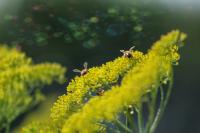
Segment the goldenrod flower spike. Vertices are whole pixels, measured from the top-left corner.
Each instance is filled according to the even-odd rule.
[[[56,127],[50,124],[53,124],[48,121],[44,121],[46,122],[33,122],[29,125],[25,127],[27,128],[23,128],[23,131],[20,133],[59,133],[58,129],[56,128],[58,127]]]
[[[26,57],[26,55],[24,53],[20,52],[15,49],[12,49],[5,46],[1,46],[0,49],[0,72],[5,70],[8,69],[15,68],[25,65],[30,65],[32,62],[31,58]]]
[[[107,121],[115,121],[117,114],[123,111],[124,105],[128,105],[131,104],[135,105],[141,101],[141,97],[147,93],[147,92],[152,91],[152,85],[159,86],[162,82],[163,78],[167,78],[170,80],[172,69],[172,64],[178,61],[179,55],[177,52],[178,48],[177,39],[180,34],[180,40],[182,41],[185,39],[186,35],[177,31],[173,31],[166,35],[162,37],[161,40],[155,43],[152,48],[139,64],[138,64],[126,74],[121,83],[121,86],[115,86],[110,90],[104,93],[104,95],[100,97],[95,97],[90,100],[80,111],[72,115],[66,120],[64,125],[62,129],[62,133],[75,133],[79,132],[84,133],[90,133],[97,132],[99,128],[96,122]]]
[[[64,74],[66,70],[58,64],[54,63],[46,63],[35,65],[33,65],[31,59],[29,58],[23,53],[13,48],[9,48],[5,46],[0,46],[0,130],[6,128],[8,133],[11,122],[15,120],[18,116],[37,104],[42,100],[43,96],[40,91],[41,87],[47,84],[51,84],[54,81],[61,83],[65,81]]]
[[[131,68],[140,61],[140,60],[143,56],[143,53],[138,51],[133,51],[132,54],[133,58],[128,58],[120,57],[116,59],[113,61],[108,62],[100,67],[94,67],[88,70],[87,74],[83,76],[78,77],[78,76],[73,80],[71,81],[67,87],[67,92],[72,92],[59,97],[57,101],[54,105],[51,110],[51,117],[54,121],[58,123],[61,119],[65,119],[82,107],[84,100],[85,95],[90,91],[92,92],[96,91],[101,87],[105,86],[106,85],[110,85],[117,82],[120,76],[122,76]]]

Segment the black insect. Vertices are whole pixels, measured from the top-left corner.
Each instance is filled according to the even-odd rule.
[[[96,96],[102,96],[104,94],[105,90],[101,88],[99,89],[98,90],[96,94],[98,95]]]
[[[72,93],[74,92],[72,91],[67,91],[67,94]]]
[[[73,72],[80,73],[81,75],[82,76],[86,74],[87,74],[88,71],[87,66],[88,68],[88,63],[86,62],[85,61],[83,65],[84,69],[83,70],[75,69],[74,68]]]
[[[122,50],[119,51],[123,53],[123,57],[131,58],[132,56],[131,52],[132,52],[135,47],[136,46],[131,47],[128,51]]]

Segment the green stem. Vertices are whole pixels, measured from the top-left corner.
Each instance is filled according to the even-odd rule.
[[[135,126],[133,117],[129,112],[125,115],[127,115],[129,125],[130,125],[133,131],[134,132],[135,132],[134,129]]]
[[[143,123],[142,110],[142,103],[138,109],[136,109],[138,115],[137,119],[138,117],[138,125],[139,133],[143,133]]]
[[[126,128],[128,128],[128,118],[127,117],[129,116],[125,115],[125,118]],[[127,132],[128,131],[124,132],[127,133]]]
[[[158,92],[158,88],[155,88],[154,92],[150,95],[150,99],[151,98],[149,103],[148,101],[148,106],[149,114],[147,123],[145,129],[145,133],[147,133],[149,130],[154,120],[155,116],[156,103]]]
[[[161,99],[160,106],[157,112],[156,116],[152,125],[149,131],[149,133],[154,133],[156,128],[157,128],[159,122],[161,118],[162,117],[168,102],[171,94],[173,83],[173,71],[171,74],[171,78],[169,84],[169,88],[168,86],[167,93],[165,99],[164,98],[164,94],[162,86],[161,89]]]
[[[127,127],[121,122],[117,119],[116,118],[116,123],[123,129],[128,133],[133,133],[132,130]]]
[[[160,87],[161,94],[161,98],[160,105],[155,118],[152,124],[149,132],[152,133],[154,133],[156,128],[158,125],[159,121],[161,117],[161,112],[163,112],[164,108],[164,98],[163,89],[164,88]]]
[[[6,126],[5,133],[10,133],[10,123],[7,123]]]

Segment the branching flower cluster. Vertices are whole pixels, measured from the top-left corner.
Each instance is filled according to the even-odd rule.
[[[31,58],[26,57],[26,55],[18,50],[14,48],[9,48],[5,46],[1,46],[0,49],[0,130],[5,129],[6,127],[6,131],[9,132],[9,127],[12,122],[20,115],[24,113],[39,103],[44,97],[40,91],[44,85],[48,85],[55,81],[63,84],[65,77],[64,79],[65,68],[55,63],[46,63],[34,65]]]
[[[153,133],[155,130],[166,106],[171,91],[173,80],[173,65],[177,65],[180,58],[178,51],[186,37],[185,34],[175,30],[162,37],[159,41],[155,42],[147,54],[137,51],[132,51],[130,52],[132,56],[127,56],[119,57],[113,61],[108,62],[99,67],[89,68],[87,74],[75,77],[69,84],[67,87],[67,93],[58,98],[51,110],[51,116],[52,120],[49,122],[34,123],[24,128],[22,132],[29,133],[47,132],[52,133],[60,132],[65,133],[83,133],[104,132],[108,132]],[[149,113],[146,122],[142,122],[144,103],[147,103]],[[159,108],[155,107],[157,97],[160,97],[159,104]],[[99,90],[104,90],[102,95],[97,95]],[[164,86],[169,85],[168,89],[164,90]],[[135,122],[135,116],[138,118]]]

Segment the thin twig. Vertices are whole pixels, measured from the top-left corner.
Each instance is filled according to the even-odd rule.
[[[154,120],[155,116],[156,104],[158,93],[158,88],[156,87],[154,91],[150,96],[151,99],[150,100],[148,103],[148,107],[149,113],[148,119],[145,129],[145,133],[149,133],[148,132]]]
[[[129,133],[133,133],[133,131],[127,127],[121,122],[117,119],[116,118],[116,123],[127,132]]]
[[[163,89],[161,86],[161,99],[160,106],[157,112],[156,116],[152,125],[149,131],[149,133],[154,133],[156,128],[157,128],[159,122],[161,118],[162,117],[165,110],[167,104],[169,100],[171,94],[173,83],[173,73],[172,71],[171,76],[168,89],[167,88],[167,93],[165,99],[164,98]]]
[[[138,117],[138,125],[139,133],[143,133],[143,123],[142,110],[142,103],[138,109],[136,109],[138,115],[137,119]]]
[[[133,131],[133,133],[135,133],[135,129],[134,131],[135,127],[134,121],[133,114],[132,116],[129,112],[125,115],[127,115],[129,125],[130,125]]]

